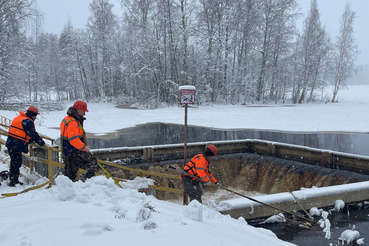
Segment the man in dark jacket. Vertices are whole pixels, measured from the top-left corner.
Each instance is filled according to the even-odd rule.
[[[10,180],[9,186],[14,186],[17,184],[23,185],[23,183],[19,182],[19,170],[22,164],[22,153],[28,153],[28,145],[31,143],[36,143],[41,146],[45,145],[45,143],[36,131],[34,122],[36,118],[39,113],[37,107],[32,106],[27,109],[26,113],[19,111],[20,115],[14,118],[9,128],[8,137],[6,142],[6,146],[11,159],[10,164],[9,176]]]
[[[85,178],[90,178],[95,175],[95,171],[98,165],[95,157],[93,156],[88,147],[84,129],[83,130],[83,125],[85,118],[85,112],[88,112],[86,103],[82,101],[76,101],[72,107],[67,110],[67,115],[62,121],[60,125],[60,129],[62,146],[62,151],[64,158],[64,162],[65,166],[64,171],[65,176],[69,177],[72,181],[76,181],[76,176],[79,168],[86,168],[86,174]]]

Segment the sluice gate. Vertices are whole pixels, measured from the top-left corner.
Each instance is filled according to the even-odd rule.
[[[296,145],[253,139],[247,139],[243,140],[217,141],[209,142],[189,143],[187,146],[187,159],[204,150],[208,144],[212,144],[216,145],[219,151],[218,156],[237,153],[252,153],[267,156],[275,157],[281,159],[297,161],[302,163],[316,165],[328,168],[346,170],[363,174],[369,174],[369,156],[364,156],[351,154]],[[129,165],[144,163],[158,163],[162,161],[183,159],[183,144],[171,144],[167,145],[156,145],[136,147],[126,147],[91,150],[98,159],[121,160],[122,164]]]
[[[259,140],[237,140],[235,141],[221,141],[194,143],[188,144],[188,159],[194,155],[203,151],[208,144],[215,144],[219,150],[218,155],[212,162],[210,166],[211,173],[226,187],[246,193],[253,192],[267,194],[256,198],[291,211],[301,211],[301,204],[304,208],[333,206],[336,200],[341,199],[348,203],[369,200],[369,185],[354,185],[346,189],[346,184],[358,184],[369,180],[369,161],[368,157],[281,143]],[[146,171],[159,172],[175,175],[180,174],[183,163],[183,144],[174,144],[170,145],[158,145],[138,147],[117,148],[94,150],[94,154],[100,159],[108,159],[120,164],[142,169]],[[242,216],[247,219],[263,218],[280,212],[241,198],[234,200],[220,201],[219,210],[236,218]],[[156,195],[159,199],[174,200],[181,195],[158,191]],[[173,180],[167,185],[172,188],[182,189],[182,184],[180,180]],[[132,178],[128,172],[116,174],[123,178]],[[168,180],[159,177],[155,179],[157,185]],[[313,187],[320,187],[308,192],[304,189]],[[214,192],[215,188],[209,187],[210,191]],[[296,203],[298,198],[300,205]]]

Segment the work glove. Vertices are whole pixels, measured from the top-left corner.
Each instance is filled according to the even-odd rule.
[[[212,183],[209,181],[205,182],[203,182],[203,183],[204,186],[208,186]]]
[[[87,151],[81,151],[81,154],[85,160],[92,160],[94,158],[91,152]]]
[[[218,189],[221,189],[222,187],[223,186],[219,183],[217,182],[214,184],[216,184]]]
[[[87,179],[91,178],[95,176],[95,173],[91,171],[87,171],[85,177],[85,179]]]
[[[98,166],[97,160],[95,156],[90,152],[86,151],[81,151],[81,155],[83,159],[89,162],[88,165],[88,169],[92,172],[94,172]]]

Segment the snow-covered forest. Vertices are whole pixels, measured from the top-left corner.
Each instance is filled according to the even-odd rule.
[[[121,0],[121,17],[113,13],[111,0],[93,0],[89,6],[90,14],[86,28],[76,29],[69,20],[60,35],[42,32],[42,14],[37,7],[37,0],[0,0],[0,102],[22,101],[31,102],[83,99],[87,101],[108,101],[145,106],[153,106],[178,104],[178,87],[182,85],[194,85],[197,90],[197,103],[202,104],[301,103],[323,100],[336,101],[338,92],[354,72],[354,65],[357,52],[354,36],[355,13],[348,3],[342,13],[338,37],[330,37],[320,19],[318,0],[311,0],[310,11],[304,20],[302,29],[297,28],[296,22],[300,17],[298,0]],[[321,90],[328,85],[333,88],[329,98],[323,98]]]

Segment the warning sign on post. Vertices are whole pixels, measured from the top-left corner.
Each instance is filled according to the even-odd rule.
[[[194,86],[181,86],[180,89],[180,103],[183,104],[195,104],[195,100],[196,90]]]

